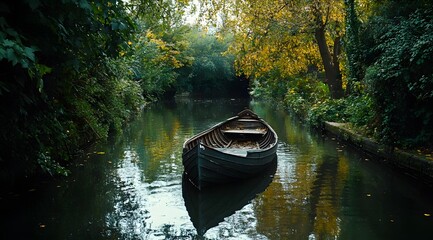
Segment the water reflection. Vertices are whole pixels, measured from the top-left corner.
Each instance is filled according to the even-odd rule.
[[[190,102],[178,103],[178,109],[171,106],[156,105],[144,111],[143,116],[132,124],[121,145],[126,147],[121,155],[117,164],[113,180],[117,193],[114,200],[114,210],[106,215],[106,223],[112,231],[106,235],[119,236],[123,239],[163,239],[177,237],[189,237],[197,235],[197,231],[193,225],[185,208],[185,204],[182,197],[182,177],[183,169],[181,157],[183,143],[188,137],[213,125],[220,120],[221,116],[217,117],[210,116],[216,112],[227,116],[244,108],[248,102],[244,101],[230,101],[232,108],[225,108],[221,111],[222,106],[209,101],[194,104]],[[205,109],[208,111],[192,111],[196,108]],[[190,113],[185,109],[191,109]]]
[[[216,226],[226,218],[230,216],[238,210],[240,210],[260,193],[264,191],[271,182],[277,167],[277,159],[275,159],[270,166],[266,169],[260,175],[250,179],[225,185],[217,185],[199,191],[189,182],[187,178],[183,177],[182,191],[185,202],[186,208],[193,224],[200,236],[204,235],[208,229]]]
[[[181,193],[179,186],[179,182],[177,178],[171,178],[170,175],[160,177],[160,178],[150,182],[146,180],[146,175],[140,168],[138,164],[138,153],[126,149],[123,161],[118,165],[116,183],[118,189],[118,193],[115,197],[114,211],[106,215],[107,224],[110,228],[118,231],[122,239],[145,239],[161,237],[194,235],[189,220],[185,215],[183,202],[179,201],[179,197]]]
[[[9,198],[1,196],[0,239],[196,239],[206,230],[202,238],[209,239],[423,239],[430,237],[433,224],[433,194],[431,188],[411,179],[336,141],[313,133],[284,111],[273,108],[267,102],[229,101],[184,101],[166,105],[158,104],[144,110],[142,115],[129,125],[124,136],[118,136],[110,142],[96,146],[78,165],[70,177],[49,182]],[[222,189],[203,196],[193,193],[182,187],[182,142],[191,136],[237,113],[246,107],[250,107],[272,126],[279,136],[278,163],[273,179],[265,178],[255,184],[248,182],[237,190]],[[200,218],[196,207],[190,203],[200,198],[211,205],[224,204],[224,208],[216,207],[214,218]],[[253,194],[248,193],[247,189],[254,190]],[[254,185],[256,189],[244,186]],[[206,203],[200,207],[206,210]]]
[[[348,173],[347,159],[338,155],[338,151],[330,146],[319,143],[315,138],[308,134],[296,134],[303,130],[302,126],[283,113],[269,111],[258,105],[258,110],[277,131],[281,141],[278,151],[279,165],[275,180],[255,205],[255,211],[259,219],[264,220],[259,222],[257,229],[271,239],[331,239],[340,237],[341,221],[339,213],[343,191]]]

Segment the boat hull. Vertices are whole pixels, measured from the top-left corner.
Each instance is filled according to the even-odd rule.
[[[183,154],[183,162],[185,174],[192,184],[199,189],[211,185],[237,181],[255,176],[264,171],[272,162],[276,157],[276,144],[271,148],[264,150],[254,150],[246,151],[246,156],[241,156],[232,154],[228,154],[222,151],[199,143],[197,146]]]

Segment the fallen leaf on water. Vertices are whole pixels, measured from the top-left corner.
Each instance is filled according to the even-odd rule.
[[[426,217],[430,217],[432,215],[429,213],[424,213],[425,218]]]
[[[111,164],[113,162],[109,161],[107,162]]]
[[[40,228],[45,228],[47,226],[44,224],[40,224],[40,226],[39,224]]]
[[[104,155],[106,153],[102,151],[100,152],[95,153],[99,155]]]
[[[367,193],[369,194],[366,194],[367,197],[371,197],[371,194]]]

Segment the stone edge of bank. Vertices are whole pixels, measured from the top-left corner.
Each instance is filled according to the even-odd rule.
[[[399,149],[382,145],[371,139],[358,134],[345,127],[345,123],[328,122],[324,122],[324,127],[326,132],[336,136],[339,139],[357,147],[365,152],[378,158],[383,161],[388,163],[398,168],[407,174],[418,179],[420,179],[426,182],[430,185],[433,185],[433,160],[416,154],[406,152]]]

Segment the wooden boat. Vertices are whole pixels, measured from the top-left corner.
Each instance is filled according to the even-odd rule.
[[[231,216],[237,211],[241,209],[252,201],[256,196],[265,191],[272,181],[277,168],[277,159],[275,157],[269,166],[264,169],[260,174],[251,178],[224,185],[215,185],[199,190],[190,183],[185,174],[183,175],[182,188],[182,193],[187,211],[193,224],[196,229],[199,236],[203,236],[209,229],[215,227],[227,217]]]
[[[210,185],[231,182],[252,177],[263,171],[272,161],[276,155],[277,143],[278,139],[277,135],[270,125],[250,110],[246,109],[237,114],[238,115],[228,119],[194,136],[183,143],[183,154],[182,156],[185,174],[191,183],[199,189]]]

